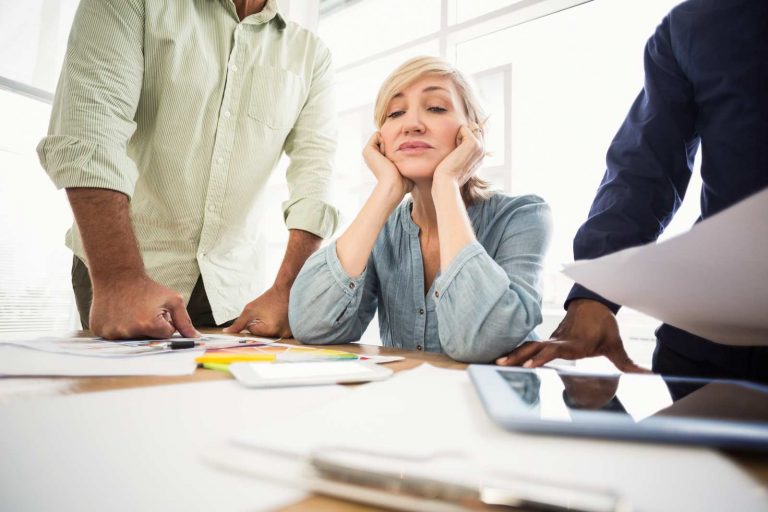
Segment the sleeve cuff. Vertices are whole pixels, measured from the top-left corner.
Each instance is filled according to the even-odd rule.
[[[610,301],[582,286],[578,284],[574,284],[564,304],[564,308],[567,310],[571,301],[578,299],[590,299],[602,303],[607,307],[615,314],[617,314],[621,306]]]
[[[338,225],[339,217],[338,210],[329,204],[319,200],[310,198],[301,198],[301,199],[290,201],[283,203],[284,219],[288,229],[298,229],[309,232],[324,239],[329,238],[335,231]]]
[[[358,277],[354,278],[350,277],[343,268],[338,257],[336,250],[336,243],[335,241],[324,248],[327,266],[330,271],[332,276],[336,282],[342,289],[345,294],[353,297],[364,284],[367,271],[367,267]]]
[[[115,190],[131,197],[135,186],[135,180],[131,178],[137,175],[135,164],[125,152],[101,146],[93,142],[65,135],[57,135],[44,138],[37,146],[37,152],[42,166],[58,189],[75,187],[100,188]]]
[[[476,240],[466,246],[457,254],[444,274],[439,276],[436,280],[435,285],[436,298],[443,296],[450,285],[467,262],[476,256],[485,252],[484,247]]]

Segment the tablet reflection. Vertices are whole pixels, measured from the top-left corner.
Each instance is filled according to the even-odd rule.
[[[510,387],[522,401],[525,405],[533,406],[539,403],[540,399],[541,380],[537,374],[533,372],[518,373],[508,372],[502,372],[501,375]]]
[[[565,404],[569,409],[578,409],[599,410],[626,413],[626,410],[616,395],[619,386],[620,376],[603,377],[599,378],[592,377],[561,374],[560,377],[564,386],[562,397]]]

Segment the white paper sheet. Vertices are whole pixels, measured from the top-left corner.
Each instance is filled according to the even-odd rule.
[[[292,417],[308,409],[352,393],[350,387],[330,386],[264,390],[248,390],[233,380],[209,383],[176,385],[15,401],[0,408],[0,509],[17,512],[73,510],[82,511],[211,511],[273,510],[300,500],[305,494],[296,490],[213,469],[200,461],[209,446],[238,432],[246,432],[267,424],[289,425]]]
[[[154,375],[164,376],[173,375],[188,375],[193,373],[197,365],[194,359],[204,353],[204,349],[170,351],[152,355],[113,358],[85,356],[50,352],[12,345],[0,345],[0,376],[121,376]]]
[[[246,338],[227,335],[208,334],[198,338],[187,338],[179,336],[175,336],[169,339],[158,339],[108,340],[98,337],[74,337],[40,336],[29,335],[18,338],[0,338],[0,345],[11,345],[49,352],[88,356],[93,357],[133,357],[143,355],[155,355],[173,350],[169,345],[169,341],[192,341],[200,344],[200,348],[210,349],[246,346],[250,344],[276,344],[273,340],[262,338]]]
[[[401,454],[407,457],[436,456],[465,459],[464,468],[479,467],[516,477],[581,486],[613,489],[630,500],[636,510],[763,511],[768,509],[767,490],[714,450],[649,444],[516,434],[503,430],[488,419],[465,371],[439,369],[424,365],[414,370],[400,373],[387,381],[367,384],[348,396],[293,418],[290,424],[274,424],[252,430],[236,439],[243,445],[288,451],[306,456],[313,450],[330,447],[343,447],[392,455]]]
[[[768,189],[698,224],[686,233],[666,241],[629,249],[596,259],[576,262],[565,267],[564,273],[575,281],[614,302],[640,311],[677,327],[719,343],[734,345],[768,345]]]

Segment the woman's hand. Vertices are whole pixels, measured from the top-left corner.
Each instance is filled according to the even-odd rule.
[[[383,142],[379,132],[375,132],[369,140],[363,151],[363,155],[365,162],[376,178],[379,184],[390,189],[402,197],[407,193],[411,191],[414,185],[412,181],[402,176],[395,164],[385,156],[382,146]]]
[[[444,158],[437,167],[432,181],[449,181],[455,183],[460,187],[466,183],[478,168],[485,154],[480,129],[477,123],[472,123],[471,127],[466,125],[461,126],[457,135],[457,147]]]

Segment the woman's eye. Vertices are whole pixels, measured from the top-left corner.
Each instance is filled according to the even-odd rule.
[[[434,107],[429,107],[428,110],[435,113],[440,113],[447,112],[447,109],[437,106],[432,106]]]
[[[388,114],[386,117],[391,119],[399,117],[404,114],[404,111],[400,110],[398,111],[394,111]]]

